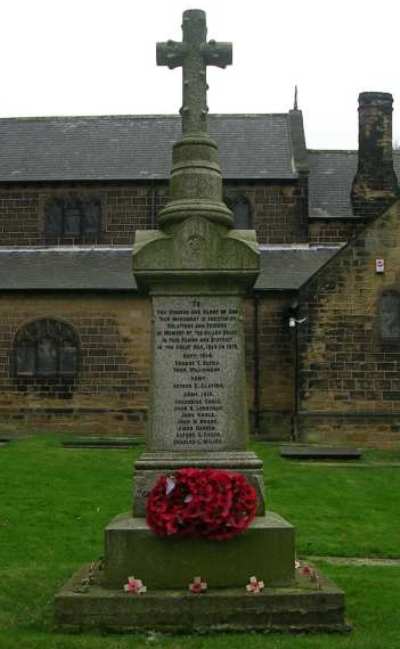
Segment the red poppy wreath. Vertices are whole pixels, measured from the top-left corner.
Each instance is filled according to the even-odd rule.
[[[153,532],[162,537],[170,536],[183,537],[200,537],[215,540],[224,540],[229,539],[243,532],[249,525],[256,515],[257,501],[256,491],[241,474],[223,470],[209,469],[186,468],[177,470],[173,475],[160,477],[148,496],[147,505],[147,521]]]

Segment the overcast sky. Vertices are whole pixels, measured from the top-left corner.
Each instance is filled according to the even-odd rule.
[[[225,70],[214,68],[208,70],[210,89],[208,100],[211,112],[254,113],[285,112],[292,107],[295,83],[299,88],[299,106],[303,111],[308,146],[312,148],[357,148],[357,99],[359,92],[368,90],[391,92],[394,97],[394,139],[400,143],[400,12],[398,0],[267,0],[204,0],[194,3],[177,0],[1,0],[0,74],[0,117],[13,116],[177,113],[181,102],[181,71],[157,67],[155,61],[155,42],[170,39],[181,40],[181,13],[187,8],[201,8],[207,12],[208,38],[233,42],[233,65]]]

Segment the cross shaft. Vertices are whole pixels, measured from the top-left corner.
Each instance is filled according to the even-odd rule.
[[[182,129],[184,134],[194,134],[207,133],[207,92],[208,88],[206,76],[207,66],[212,65],[224,68],[232,63],[232,44],[223,42],[218,43],[214,40],[206,41],[207,32],[205,12],[198,10],[186,10],[183,15],[183,42],[178,42],[170,40],[164,43],[157,43],[157,64],[167,66],[171,69],[182,66],[183,72],[183,102],[180,112],[182,116]]]

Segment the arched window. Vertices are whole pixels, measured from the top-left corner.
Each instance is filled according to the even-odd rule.
[[[386,343],[400,343],[400,293],[394,290],[386,290],[381,296],[379,300],[379,308],[378,312],[379,330],[381,340]]]
[[[229,197],[225,197],[225,202],[232,211],[234,220],[234,227],[237,229],[252,229],[251,207],[249,201],[246,196],[241,195]]]
[[[47,203],[45,210],[45,233],[47,240],[56,242],[58,241],[89,242],[98,241],[101,228],[101,200],[93,198],[86,199],[78,198],[59,198]]]
[[[74,379],[78,375],[79,353],[79,342],[77,334],[71,326],[61,321],[49,319],[40,319],[31,322],[20,329],[17,333],[14,341],[13,360],[14,374],[17,378],[46,379],[63,379],[68,382]]]

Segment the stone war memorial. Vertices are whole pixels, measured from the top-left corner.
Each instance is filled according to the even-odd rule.
[[[232,63],[232,44],[206,40],[206,16],[200,9],[183,12],[183,41],[157,44],[157,64],[183,68],[182,138],[174,145],[169,200],[158,216],[159,229],[137,232],[133,252],[133,271],[140,289],[150,295],[152,302],[152,372],[150,410],[146,449],[134,466],[133,511],[115,517],[105,529],[104,559],[82,568],[58,593],[55,600],[56,621],[60,628],[75,630],[98,628],[115,631],[278,630],[346,630],[343,592],[308,565],[308,575],[295,560],[295,531],[292,525],[265,507],[262,461],[248,448],[243,319],[243,301],[259,273],[259,252],[254,231],[233,229],[232,214],[222,200],[222,180],[216,143],[207,135],[207,65],[223,67]],[[218,526],[212,516],[222,520],[223,514],[216,505],[229,500],[230,517]],[[207,503],[208,518],[198,522],[200,503]],[[171,507],[181,492],[184,496],[178,512]]]

